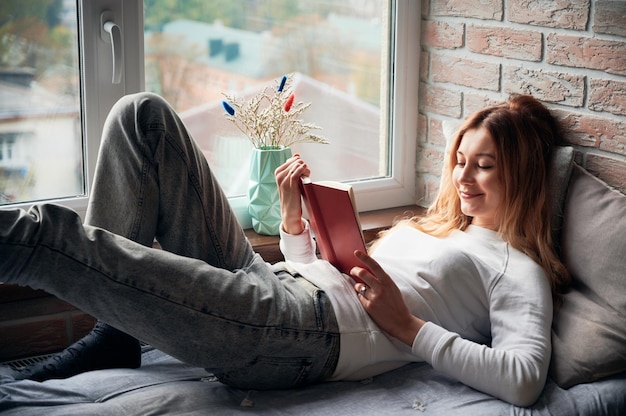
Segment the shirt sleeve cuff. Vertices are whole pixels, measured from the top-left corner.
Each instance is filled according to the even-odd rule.
[[[303,219],[304,225],[304,229],[301,233],[296,235],[287,233],[283,230],[282,225],[279,227],[280,239],[279,247],[285,259],[285,260],[300,263],[310,263],[317,260],[316,253],[316,244],[311,233],[309,223]]]
[[[412,347],[412,353],[434,366],[434,357],[436,356],[436,352],[440,346],[442,341],[451,335],[449,331],[431,322],[426,322],[422,327],[414,339]]]

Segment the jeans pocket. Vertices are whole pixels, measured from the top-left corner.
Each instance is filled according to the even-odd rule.
[[[261,390],[294,388],[307,383],[308,376],[314,360],[310,357],[289,357],[267,356],[258,356],[248,367],[233,370],[223,374],[215,374],[218,379],[225,384],[236,388]]]

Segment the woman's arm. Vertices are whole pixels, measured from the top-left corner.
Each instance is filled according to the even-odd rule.
[[[472,341],[431,322],[425,322],[418,317],[411,315],[397,286],[375,261],[363,253],[358,253],[359,257],[370,272],[364,268],[354,268],[352,274],[367,282],[368,288],[361,294],[362,284],[356,283],[355,288],[364,307],[377,324],[391,335],[412,347],[413,353],[428,362],[436,369],[445,373],[471,387],[518,406],[528,406],[535,402],[544,387],[550,358],[550,334],[552,306],[550,291],[545,274],[538,268],[524,271],[516,278],[505,277],[499,281],[490,294],[489,308],[492,342],[490,346]]]
[[[282,223],[280,229],[280,240],[279,247],[286,260],[302,263],[309,263],[316,260],[316,244],[310,232],[308,224],[302,217],[302,204],[300,182],[302,176],[310,176],[310,171],[306,163],[301,159],[299,154],[296,154],[275,170],[275,174],[280,198]]]
[[[549,285],[543,273],[528,273],[521,278],[502,278],[490,293],[489,312],[492,340],[491,345],[484,345],[462,338],[457,334],[431,323],[425,325],[416,338],[412,348],[415,353],[420,355],[436,369],[443,372],[476,389],[518,406],[530,406],[536,401],[544,387],[547,376],[551,351],[552,302]]]
[[[295,154],[282,165],[277,168],[275,172],[276,181],[278,186],[280,200],[282,224],[282,228],[286,233],[294,235],[301,234],[304,229],[304,224],[302,218],[302,211],[301,190],[300,185],[301,177],[310,175],[310,170],[305,162],[301,159],[299,154]]]

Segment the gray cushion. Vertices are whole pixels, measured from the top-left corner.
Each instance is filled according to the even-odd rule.
[[[564,218],[561,238],[563,259],[573,278],[572,288],[564,297],[562,306],[556,311],[553,324],[553,350],[550,374],[557,384],[565,388],[577,384],[591,381],[626,370],[626,196],[616,191],[577,165],[573,169],[564,208]]]

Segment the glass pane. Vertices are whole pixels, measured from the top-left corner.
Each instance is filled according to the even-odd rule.
[[[79,77],[76,2],[60,0],[3,0],[0,4],[0,204],[15,203],[74,196],[84,194],[83,151],[80,117]]]
[[[388,108],[389,26],[390,2],[383,0],[358,0],[335,2],[324,0],[210,0],[194,1],[144,0],[145,30],[146,89],[163,95],[181,114],[183,120],[199,144],[229,196],[245,195],[247,185],[250,142],[225,116],[221,103],[224,93],[246,98],[276,84],[284,74],[293,74],[293,88],[297,102],[312,103],[302,116],[303,120],[320,126],[323,130],[315,131],[331,141],[327,145],[307,143],[292,146],[294,152],[300,152],[311,166],[315,180],[327,179],[352,181],[388,175],[387,148],[387,115],[382,113]]]

